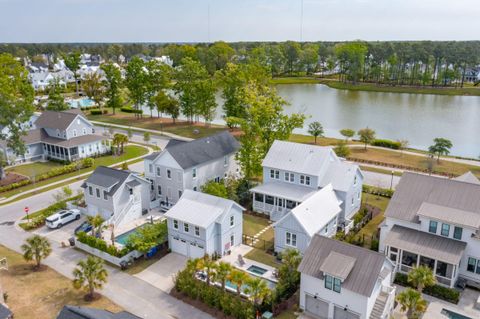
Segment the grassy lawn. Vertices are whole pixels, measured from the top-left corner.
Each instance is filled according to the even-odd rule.
[[[365,240],[364,247],[369,248],[371,240],[373,234],[376,234],[378,228],[384,219],[384,213],[389,203],[390,199],[385,197],[378,196],[370,194],[362,193],[362,203],[371,205],[380,208],[382,212],[367,223],[357,234],[358,237],[364,237]]]
[[[404,165],[424,170],[428,169],[429,163],[432,160],[425,156],[419,156],[407,154],[402,154],[398,152],[394,152],[384,149],[378,149],[370,148],[366,151],[362,148],[351,148],[350,158],[376,161],[396,165]],[[448,173],[459,175],[471,170],[477,177],[480,177],[480,166],[476,166],[460,163],[451,162],[451,161],[442,160],[438,164],[435,158],[433,161],[433,172]]]
[[[62,166],[62,164],[54,162],[49,161],[47,162],[38,162],[27,164],[25,164],[9,168],[7,171],[12,172],[13,172],[27,176],[30,178],[35,178],[33,177],[38,176],[48,172],[49,171],[54,168]]]
[[[85,306],[98,308],[116,312],[123,310],[107,298],[103,297],[98,300],[86,303],[83,299],[84,292],[73,288],[71,280],[61,275],[50,268],[46,267],[40,271],[32,272],[32,264],[27,264],[21,255],[0,245],[0,257],[7,257],[9,267],[9,271],[1,271],[0,276],[4,291],[8,294],[8,304],[14,314],[16,319],[29,319],[34,317],[38,319],[46,319],[55,318],[63,306],[67,304]]]
[[[367,171],[384,174],[390,175],[392,171],[392,170],[385,169],[374,167],[369,166],[359,165],[360,167],[363,171]],[[403,175],[403,173],[399,171],[394,171],[394,176],[399,176],[399,177]]]
[[[318,79],[313,77],[276,77],[272,79],[271,78],[270,83],[275,85],[280,84],[317,84],[322,82]]]
[[[288,310],[281,313],[281,314],[275,317],[277,319],[295,319],[299,317],[296,315],[294,310]]]
[[[270,225],[268,218],[261,217],[255,216],[248,214],[243,214],[243,234],[250,236],[254,236],[255,235],[259,232],[266,227]],[[273,235],[272,233],[272,237],[273,239]],[[273,234],[273,229],[272,232]]]
[[[245,258],[249,259],[268,265],[272,267],[278,268],[280,266],[280,262],[278,262],[274,256],[267,253],[261,249],[253,248],[251,251],[244,256]]]
[[[113,155],[100,157],[95,159],[94,167],[83,169],[70,173],[54,177],[37,183],[31,184],[6,192],[0,193],[0,197],[8,197],[30,190],[75,176],[92,171],[98,166],[108,166],[112,165],[116,163],[120,164],[130,159],[138,157],[144,155],[148,153],[147,149],[141,146],[133,145],[126,145],[125,148],[125,153],[119,156]],[[59,185],[55,185],[54,188],[59,187]],[[40,192],[46,191],[45,189]],[[27,195],[31,196],[32,194]]]
[[[364,204],[368,204],[379,208],[382,210],[382,214],[386,209],[390,201],[390,198],[374,195],[372,194],[362,193],[362,203]]]

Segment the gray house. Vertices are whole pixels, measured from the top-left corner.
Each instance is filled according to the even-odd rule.
[[[339,215],[341,211],[341,206],[342,202],[338,199],[331,185],[329,184],[308,198],[303,202],[294,208],[282,218],[273,224],[274,232],[274,248],[276,252],[280,252],[287,248],[293,248],[298,250],[303,254],[309,245],[313,236],[317,234],[328,237],[330,237],[336,234]]]
[[[280,219],[292,209],[326,186],[331,184],[338,198],[342,202],[339,220],[340,225],[347,227],[351,224],[351,218],[360,208],[363,179],[363,175],[358,166],[338,158],[332,148],[276,140],[273,144],[262,163],[263,169],[263,184],[251,189],[253,196],[253,210],[264,213],[270,216],[271,220],[276,221]]]
[[[168,208],[177,202],[182,195],[184,191],[188,189],[196,191],[207,182],[211,180],[219,181],[231,174],[236,174],[238,170],[235,160],[235,154],[239,147],[239,143],[227,130],[220,133],[207,137],[187,142],[175,140],[170,141],[162,152],[154,153],[146,157],[144,161],[145,167],[145,176],[151,183],[151,207],[155,207],[161,205]]]
[[[4,141],[0,141],[0,149],[6,154],[10,164],[29,161],[42,160],[51,158],[60,160],[73,161],[78,159],[106,153],[109,149],[105,142],[107,138],[103,136],[95,134],[95,130],[92,123],[89,122],[81,111],[73,109],[59,112],[51,111],[44,111],[32,125],[32,129],[22,138],[27,148],[25,154],[17,156],[9,149]]]
[[[99,214],[110,224],[117,226],[123,223],[135,220],[140,217],[149,207],[149,182],[142,177],[130,171],[126,171],[100,166],[89,177],[82,185],[84,189],[85,201],[87,205],[87,214],[93,216]]]
[[[233,247],[241,244],[242,240],[243,222],[243,214],[244,208],[233,201],[226,199],[202,193],[189,190],[186,189],[179,201],[164,215],[167,219],[169,244],[172,251],[191,258],[198,258],[203,257],[206,253],[210,255],[216,253],[220,255],[224,255]]]

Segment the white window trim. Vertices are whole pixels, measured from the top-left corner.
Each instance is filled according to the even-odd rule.
[[[183,230],[185,233],[189,233],[190,227],[191,226],[187,223],[183,223]]]
[[[197,178],[197,168],[193,168],[192,171],[192,178],[195,179]]]
[[[194,234],[196,237],[200,237],[200,227],[198,226],[194,226]],[[198,229],[198,233],[197,235],[197,231]]]
[[[178,220],[175,220],[174,218],[173,223],[173,228],[178,230],[179,229],[179,225]]]
[[[169,169],[166,170],[166,175],[167,179],[171,180],[172,178],[172,171]]]
[[[291,247],[297,247],[297,238],[296,234],[292,233],[287,231],[285,234],[285,245]],[[295,245],[293,245],[293,236],[295,236]],[[289,240],[288,240],[290,237],[290,245],[288,242]]]
[[[230,228],[233,228],[235,225],[235,216],[233,215],[230,216],[230,220],[229,222],[230,224]],[[233,220],[233,225],[232,223]]]

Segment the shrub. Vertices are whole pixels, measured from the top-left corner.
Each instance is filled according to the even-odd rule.
[[[394,190],[387,189],[371,186],[363,184],[363,192],[370,194],[381,196],[385,197],[390,198],[393,196],[394,192]]]
[[[450,288],[438,285],[428,287],[424,288],[423,293],[453,303],[457,304],[460,298],[460,294],[457,290]],[[415,288],[408,281],[408,274],[398,273],[397,272],[394,282],[399,285],[405,286],[406,287],[410,287]]]
[[[27,179],[28,180],[19,181],[21,182],[14,183],[0,187],[0,193],[3,192],[9,191],[23,186],[27,185],[31,183],[31,181]]]
[[[91,111],[90,109],[90,114],[93,115],[100,115],[102,114],[102,110],[98,109],[92,109]]]
[[[99,250],[116,257],[122,257],[127,254],[131,250],[125,249],[120,250],[113,245],[108,245],[103,239],[94,237],[94,236],[89,235],[84,232],[79,232],[77,235],[77,239],[78,241],[91,247]]]
[[[375,139],[371,144],[372,146],[376,146],[388,148],[397,150],[401,148],[401,143],[396,141],[393,141],[385,139]]]
[[[84,158],[82,161],[81,166],[84,168],[89,168],[93,166],[94,164],[94,159],[89,157],[90,158]]]
[[[108,114],[108,110],[107,109],[103,109],[102,113],[104,114]]]
[[[126,107],[122,107],[121,110],[122,112],[129,113],[143,114],[143,110],[139,109],[141,110],[133,109],[133,108],[129,106],[124,106]]]

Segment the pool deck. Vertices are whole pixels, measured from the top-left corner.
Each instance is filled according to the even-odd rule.
[[[245,255],[253,249],[252,247],[242,244],[238,246],[233,248],[232,247],[232,251],[230,255],[223,256],[221,259],[222,261],[230,263],[233,266],[254,276],[262,278],[272,282],[277,283],[279,279],[274,276],[274,272],[275,268],[256,261],[251,260],[243,257]],[[263,269],[268,270],[262,275],[255,273],[247,270],[252,266],[256,266]],[[242,255],[244,263],[243,265],[239,264],[238,255]]]

